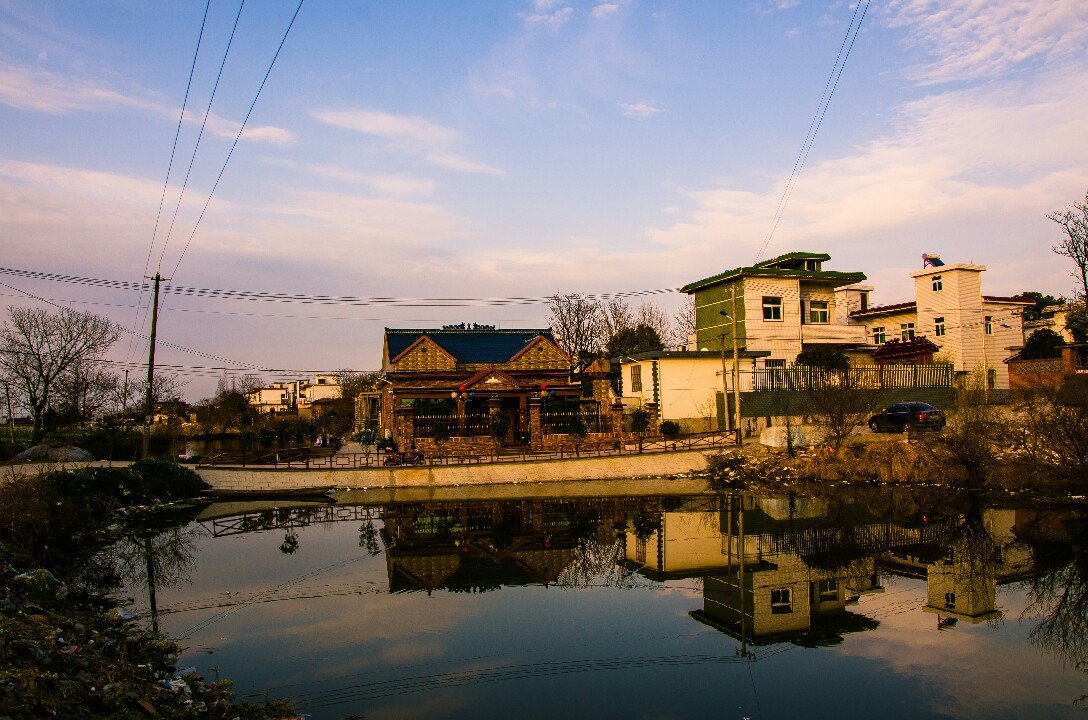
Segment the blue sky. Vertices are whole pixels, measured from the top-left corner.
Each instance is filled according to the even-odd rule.
[[[159,232],[154,223],[204,2],[0,2],[0,266],[128,280],[140,278],[149,254],[183,286],[395,297],[496,297],[669,288],[757,259],[854,9],[852,3],[797,0],[718,2],[342,2],[306,0],[214,198],[196,233],[194,223],[296,3],[292,0],[251,0],[245,5],[173,232],[167,228],[239,1],[212,0]],[[1073,287],[1065,261],[1050,252],[1058,230],[1044,215],[1082,198],[1088,185],[1088,3],[895,0],[873,3],[786,211],[764,256],[800,249],[830,252],[832,269],[867,272],[881,304],[910,299],[909,277],[924,251],[988,265],[983,291],[1006,295],[1030,288],[1065,294]],[[162,337],[174,343],[256,366],[320,369],[377,367],[383,325],[430,326],[465,321],[544,326],[546,307],[431,309],[327,308],[168,298],[162,317]],[[62,284],[9,280],[19,288],[109,315],[131,328],[138,296]],[[208,364],[196,356],[164,348],[165,363]],[[115,354],[129,360],[143,351],[126,340]],[[188,395],[207,395],[209,380],[193,380]]]

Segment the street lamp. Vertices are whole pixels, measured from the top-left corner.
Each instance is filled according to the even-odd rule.
[[[735,287],[731,288],[732,315],[721,309],[718,314],[731,321],[733,393],[734,401],[734,414],[733,427],[737,434],[737,445],[742,444],[741,417],[739,378],[739,354],[737,334],[736,306]],[[725,349],[723,340],[721,349],[723,364],[723,389],[725,382]]]

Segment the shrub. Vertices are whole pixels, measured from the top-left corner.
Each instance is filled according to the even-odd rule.
[[[680,434],[680,427],[677,422],[670,420],[665,420],[660,425],[660,431],[661,435],[668,439],[674,438]]]
[[[641,434],[647,431],[650,427],[651,417],[649,411],[644,408],[640,407],[632,411],[631,420],[631,431]]]
[[[130,466],[131,470],[139,474],[144,482],[145,500],[155,499],[172,500],[194,497],[209,486],[192,470],[182,466],[171,459],[154,458],[139,461]]]

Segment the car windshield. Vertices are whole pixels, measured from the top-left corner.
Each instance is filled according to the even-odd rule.
[[[910,410],[913,412],[919,412],[932,411],[936,409],[935,407],[926,403],[916,402],[914,403],[909,403]]]

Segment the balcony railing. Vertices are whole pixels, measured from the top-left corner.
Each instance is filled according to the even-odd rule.
[[[753,391],[790,390],[802,390],[815,387],[840,386],[846,387],[904,389],[919,388],[952,388],[954,373],[952,364],[936,364],[865,366],[854,366],[845,371],[828,370],[805,366],[794,366],[783,368],[770,368],[754,371],[752,387]],[[742,392],[745,385],[742,381]]]

